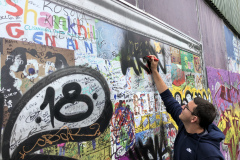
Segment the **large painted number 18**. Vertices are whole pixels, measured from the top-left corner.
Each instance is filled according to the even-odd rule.
[[[43,110],[49,103],[51,122],[54,129],[54,115],[56,119],[63,122],[77,122],[85,119],[91,115],[93,111],[93,103],[91,99],[88,95],[85,95],[81,94],[81,87],[78,83],[74,82],[71,83],[67,84],[63,87],[62,92],[64,96],[65,97],[61,98],[54,106],[55,91],[52,87],[48,87],[46,91],[46,95],[43,103],[41,104],[40,109]],[[87,112],[83,113],[79,113],[74,115],[68,116],[65,115],[60,112],[60,111],[64,105],[68,103],[73,103],[77,101],[85,102],[86,103],[88,107]]]

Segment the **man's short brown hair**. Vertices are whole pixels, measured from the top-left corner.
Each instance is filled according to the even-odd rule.
[[[216,110],[213,104],[206,100],[202,98],[197,97],[195,98],[194,99],[194,103],[198,106],[194,108],[193,113],[194,114],[199,117],[199,123],[200,127],[204,128],[205,129],[212,123],[216,116]]]

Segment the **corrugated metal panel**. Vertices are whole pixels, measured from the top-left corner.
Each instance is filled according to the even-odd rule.
[[[237,0],[205,0],[223,19],[230,27],[233,31],[234,32],[239,36],[240,36],[240,22],[239,24],[240,18],[240,2]]]

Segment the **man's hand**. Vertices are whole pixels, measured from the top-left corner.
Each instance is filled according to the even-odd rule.
[[[151,57],[151,62],[150,60],[151,65],[152,75],[155,82],[157,88],[160,94],[166,90],[168,89],[168,88],[165,83],[162,79],[160,75],[157,70],[158,61],[156,56],[152,55],[148,56]]]
[[[151,68],[152,72],[157,71],[158,60],[156,56],[155,55],[151,55],[148,57],[151,57],[151,61],[150,59],[151,64]]]

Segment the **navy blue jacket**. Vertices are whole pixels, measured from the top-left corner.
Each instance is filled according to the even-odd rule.
[[[178,126],[178,133],[175,140],[174,145],[174,160],[224,160],[224,158],[221,152],[220,151],[220,143],[225,137],[218,127],[211,123],[207,129],[208,133],[204,135],[201,136],[197,134],[191,134],[187,133],[185,128],[182,122],[179,118],[180,113],[181,114],[182,110],[181,106],[174,98],[169,90],[168,89],[159,95],[161,96],[161,97],[166,107],[167,112],[171,114],[172,118],[174,119]]]

